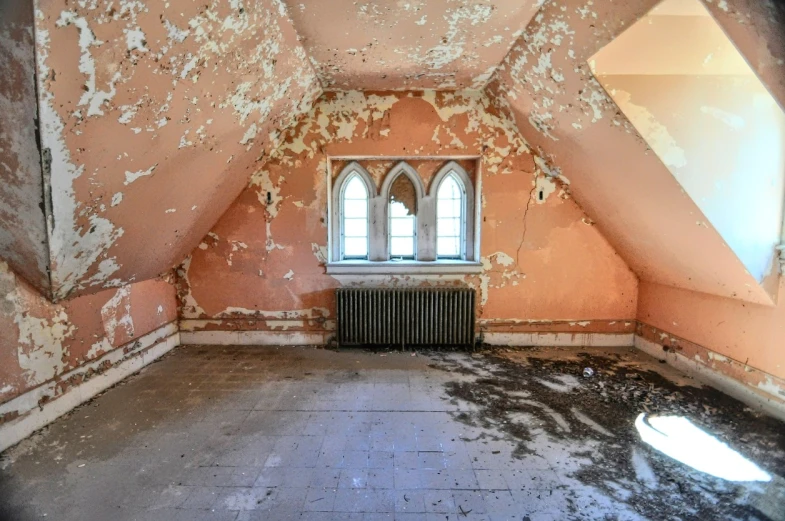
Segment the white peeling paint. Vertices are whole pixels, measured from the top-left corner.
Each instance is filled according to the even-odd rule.
[[[128,185],[132,183],[142,177],[151,176],[155,170],[158,165],[156,164],[145,170],[140,170],[135,172],[125,171],[125,180],[124,184]]]
[[[112,345],[116,346],[134,337],[134,325],[131,313],[131,285],[118,289],[113,297],[102,306],[101,311],[101,315],[104,329],[107,338]]]

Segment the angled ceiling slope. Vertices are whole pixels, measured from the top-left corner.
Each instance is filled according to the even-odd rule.
[[[164,2],[92,3],[49,0],[36,2],[35,25],[40,124],[40,156],[44,158],[43,186],[24,188],[51,194],[51,204],[46,210],[48,222],[48,252],[51,257],[51,279],[42,291],[56,300],[155,277],[179,262],[200,240],[240,192],[269,149],[275,146],[282,132],[307,110],[321,93],[321,86],[283,6],[279,0],[258,0],[239,2],[178,1],[176,10]],[[3,257],[14,260],[12,242],[5,239],[6,231],[0,235]],[[21,261],[41,263],[35,254],[24,254]],[[22,127],[33,125],[27,110]],[[17,204],[4,194],[4,204]],[[37,275],[18,270],[30,280]],[[32,0],[23,3],[32,11]],[[16,223],[4,221],[6,229]]]
[[[569,0],[557,3],[546,3],[504,60],[488,87],[509,104],[526,139],[548,157],[572,183],[572,193],[629,265],[645,281],[770,305],[776,285],[776,269],[760,286],[701,211],[593,76],[588,61],[600,50],[659,3],[652,0],[618,3]],[[718,4],[705,4],[782,107],[785,96],[785,43],[779,23],[784,18],[774,3],[730,0]]]
[[[286,0],[295,26],[325,88],[329,90],[395,90],[483,88],[493,72],[539,8],[543,0],[462,1],[446,0],[408,0],[404,2],[380,2],[345,0]]]
[[[780,243],[785,193],[785,113],[699,0],[664,0],[646,15],[592,57],[590,63],[594,76],[708,220],[758,283],[762,283],[775,267],[776,246]]]

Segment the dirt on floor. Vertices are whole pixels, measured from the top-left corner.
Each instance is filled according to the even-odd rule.
[[[446,392],[454,400],[474,404],[475,410],[453,414],[456,420],[494,432],[516,445],[515,456],[521,458],[558,449],[568,458],[575,458],[577,463],[570,477],[586,485],[597,488],[649,519],[741,520],[756,519],[785,520],[785,424],[754,411],[742,403],[710,387],[703,386],[631,348],[598,349],[589,353],[566,348],[529,348],[525,349],[487,349],[470,357],[435,354],[433,368],[460,374],[460,378],[447,384]],[[733,483],[695,470],[661,453],[642,442],[634,424],[640,413],[684,417],[760,466],[774,478],[768,483]],[[578,515],[582,505],[574,501],[573,513]]]

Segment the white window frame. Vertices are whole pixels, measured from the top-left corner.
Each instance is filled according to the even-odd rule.
[[[475,183],[457,161],[446,158],[411,158],[412,160],[431,159],[442,159],[448,161],[434,176],[427,191],[422,179],[415,169],[404,160],[399,161],[386,175],[378,192],[369,173],[355,160],[344,167],[333,183],[330,168],[331,162],[342,158],[328,158],[328,254],[327,273],[336,275],[393,274],[469,274],[482,272],[479,247],[481,217],[480,190],[481,175],[479,158],[473,157],[477,162]],[[417,200],[415,220],[415,258],[411,260],[391,260],[389,254],[389,203],[391,187],[399,175],[405,175],[413,184]],[[342,208],[343,194],[346,184],[353,174],[357,174],[366,184],[369,196],[369,251],[368,259],[344,259],[342,250],[343,240],[342,232],[343,220]],[[450,173],[455,175],[464,192],[461,258],[437,258],[437,195],[440,184]],[[377,160],[389,159],[382,157],[370,157],[362,159]]]
[[[382,231],[386,248],[383,256],[383,260],[388,261],[392,261],[390,254],[390,217],[389,213],[390,205],[390,194],[392,186],[399,176],[403,175],[409,179],[414,186],[416,198],[416,209],[414,217],[415,222],[414,229],[414,260],[422,259],[424,254],[420,249],[421,242],[419,239],[424,231],[420,229],[423,223],[422,217],[424,217],[422,205],[425,197],[425,187],[419,175],[416,170],[403,160],[392,168],[386,175],[380,191],[380,195],[384,202],[383,214],[384,224]]]
[[[352,162],[342,170],[335,183],[336,189],[333,193],[332,207],[336,212],[330,215],[330,223],[335,240],[332,245],[333,249],[331,258],[338,259],[342,261],[357,261],[368,260],[354,258],[346,259],[344,255],[344,235],[343,196],[348,183],[356,175],[365,185],[368,196],[368,209],[367,213],[368,227],[368,259],[371,259],[372,214],[373,206],[372,202],[377,196],[375,184],[370,175],[358,162]]]
[[[460,260],[467,260],[475,250],[475,197],[472,182],[466,171],[456,161],[451,161],[441,168],[434,177],[431,184],[431,196],[434,201],[434,214],[438,218],[438,191],[443,181],[452,174],[457,178],[459,185],[463,192],[461,234],[461,249]],[[434,242],[434,255],[439,262],[450,258],[438,258],[436,246]],[[438,240],[438,219],[435,223],[435,239]]]

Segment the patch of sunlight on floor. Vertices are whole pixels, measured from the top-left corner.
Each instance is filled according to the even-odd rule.
[[[754,463],[694,424],[687,418],[680,416],[647,416],[643,413],[636,418],[635,425],[642,439],[657,450],[699,471],[733,482],[748,482],[753,481],[768,482],[773,478]]]

